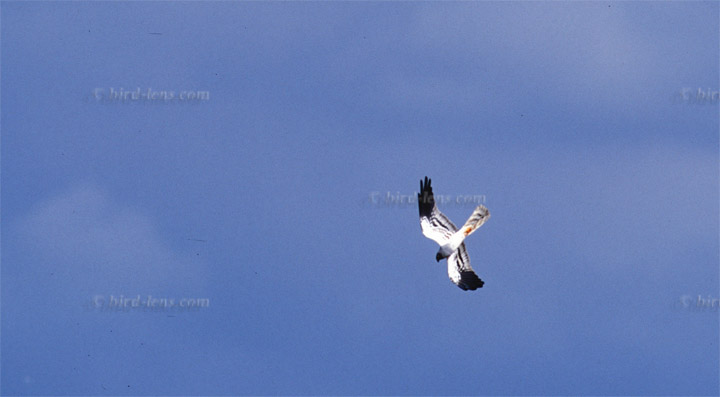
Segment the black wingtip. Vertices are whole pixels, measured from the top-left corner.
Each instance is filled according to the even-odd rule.
[[[421,178],[420,183],[420,191],[418,195],[419,213],[421,217],[429,217],[435,205],[434,198],[431,185],[431,179],[426,176],[425,175],[424,182]]]
[[[466,290],[475,290],[483,287],[484,281],[479,278],[474,272],[470,271],[461,272],[461,279],[458,285],[461,289]]]

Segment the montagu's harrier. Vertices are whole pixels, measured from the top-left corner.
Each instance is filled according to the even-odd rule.
[[[466,223],[459,229],[443,214],[439,211],[435,203],[430,179],[426,176],[424,182],[420,180],[420,190],[418,197],[420,221],[423,234],[428,238],[438,243],[440,248],[436,255],[436,261],[447,259],[448,273],[450,280],[464,290],[474,290],[483,287],[484,283],[475,273],[470,265],[469,257],[464,242],[465,238],[471,234],[490,218],[489,210],[483,205],[476,207]]]

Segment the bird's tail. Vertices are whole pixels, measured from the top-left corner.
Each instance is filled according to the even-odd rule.
[[[484,206],[480,204],[474,211],[466,222],[459,231],[461,231],[465,237],[469,236],[472,233],[486,222],[490,218],[490,214],[488,209]]]

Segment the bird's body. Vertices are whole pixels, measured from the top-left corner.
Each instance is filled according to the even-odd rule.
[[[443,214],[436,207],[431,185],[431,180],[425,177],[424,184],[421,179],[418,198],[420,221],[423,234],[428,238],[438,243],[440,247],[436,255],[436,261],[447,259],[449,278],[463,290],[474,290],[481,287],[485,284],[475,273],[469,263],[469,257],[464,242],[465,238],[471,234],[489,219],[490,214],[487,208],[482,205],[478,206],[464,225],[459,229]]]

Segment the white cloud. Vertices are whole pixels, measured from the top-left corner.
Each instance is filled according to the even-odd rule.
[[[528,3],[458,3],[440,5],[426,4],[418,8],[405,40],[408,51],[429,52],[456,70],[442,71],[452,84],[445,90],[437,90],[436,101],[448,90],[458,93],[471,92],[478,98],[491,93],[487,87],[499,89],[498,95],[506,91],[505,82],[509,81],[514,91],[508,106],[517,107],[517,94],[535,97],[556,98],[566,103],[588,106],[608,104],[620,112],[629,106],[636,112],[639,105],[647,103],[649,94],[662,101],[670,97],[675,83],[669,79],[674,76],[667,69],[678,62],[674,57],[678,52],[666,42],[655,40],[655,26],[640,26],[633,21],[639,13],[665,24],[670,24],[669,9],[650,6],[637,8],[615,3],[611,8],[601,3],[566,4]],[[458,77],[464,74],[475,78],[459,80],[461,89],[457,89]]]
[[[63,288],[79,289],[87,293],[115,294],[160,293],[195,291],[203,286],[205,269],[202,263],[191,255],[175,252],[163,238],[152,218],[138,210],[112,200],[109,196],[94,186],[81,186],[37,204],[21,222],[20,229],[30,254],[41,256],[45,270],[54,272]]]

